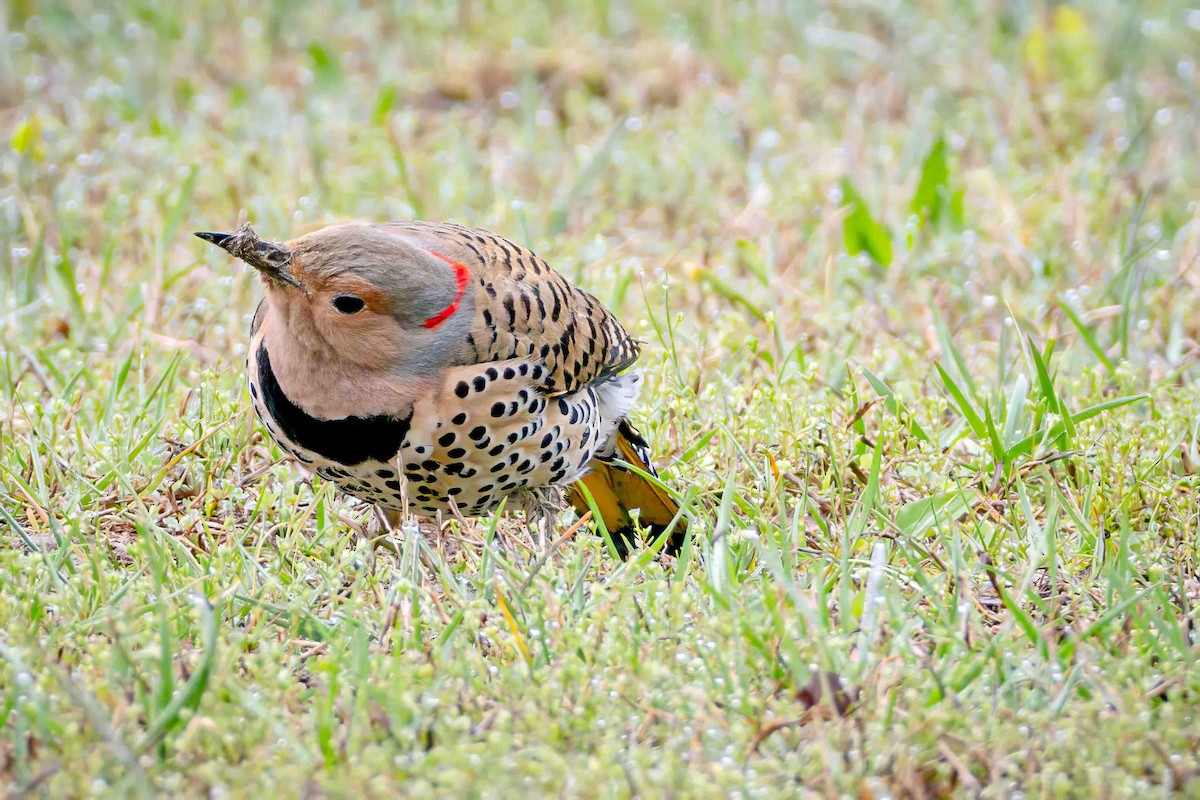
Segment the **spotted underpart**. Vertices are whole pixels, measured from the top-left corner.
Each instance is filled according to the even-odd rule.
[[[293,404],[275,378],[266,349],[259,343],[247,362],[254,408],[272,437],[309,471],[331,482],[350,495],[391,510],[409,509],[422,515],[451,514],[474,516],[493,511],[505,497],[550,486],[569,484],[586,472],[597,452],[610,441],[619,422],[636,397],[640,377],[636,372],[609,377],[565,394],[550,397],[544,389],[547,367],[535,361],[516,359],[451,368],[445,374],[440,387],[403,415],[318,420]]]

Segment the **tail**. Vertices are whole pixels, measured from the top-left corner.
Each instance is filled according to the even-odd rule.
[[[662,535],[680,510],[678,504],[658,486],[627,467],[632,464],[648,474],[658,476],[650,460],[648,444],[627,419],[622,419],[614,435],[612,452],[607,455],[598,455],[592,463],[589,472],[569,488],[569,496],[572,504],[581,515],[591,509],[579,485],[586,487],[620,555],[626,558],[635,541],[635,527],[630,515],[632,509],[639,509],[639,523],[651,541]],[[681,516],[663,549],[670,555],[678,555],[686,537],[686,522]]]

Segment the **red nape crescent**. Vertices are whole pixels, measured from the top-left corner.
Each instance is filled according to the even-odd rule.
[[[456,297],[447,307],[437,314],[424,320],[424,327],[428,329],[435,329],[444,322],[457,311],[470,278],[470,273],[467,267],[432,249],[426,249],[429,253],[445,262],[455,270],[456,290]]]

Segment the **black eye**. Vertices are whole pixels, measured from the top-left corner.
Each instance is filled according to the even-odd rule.
[[[352,314],[356,313],[364,308],[365,304],[364,300],[359,297],[352,295],[338,295],[332,300],[333,304],[338,311],[344,314]]]

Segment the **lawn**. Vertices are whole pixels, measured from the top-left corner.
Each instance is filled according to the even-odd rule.
[[[0,793],[10,796],[335,797],[1200,796],[1200,397],[1200,77],[1200,11],[1179,3],[1108,0],[1054,6],[1023,0],[771,0],[410,3],[188,3],[11,0],[0,5],[0,727]],[[608,305],[643,341],[646,388],[635,418],[690,518],[690,542],[677,560],[642,550],[621,562],[588,530],[543,553],[520,517],[487,518],[376,548],[356,533],[369,514],[319,479],[304,480],[254,420],[243,375],[249,320],[262,289],[251,271],[190,234],[252,221],[263,237],[283,240],[334,220],[448,219],[492,230],[529,246]]]

